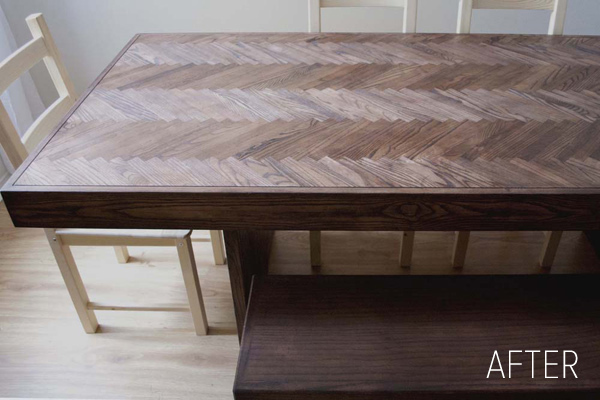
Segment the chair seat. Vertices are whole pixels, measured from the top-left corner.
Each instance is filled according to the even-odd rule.
[[[422,400],[539,399],[584,400],[600,398],[600,276],[541,275],[537,276],[397,276],[375,277],[340,276],[267,276],[254,278],[246,318],[234,390],[236,400],[303,400],[307,399],[332,400]],[[567,350],[576,352],[579,360],[574,367],[578,379],[568,367],[563,379],[563,352]],[[498,358],[488,379],[488,371],[496,349],[507,379],[499,373]],[[559,376],[559,379],[545,379],[545,351],[556,351],[548,355],[548,376]],[[512,372],[509,380],[509,350],[522,350],[512,356]],[[525,350],[535,350],[535,376],[532,380],[532,355]],[[576,356],[569,352],[565,363],[572,364]]]
[[[60,236],[64,244],[74,246],[165,246],[174,245],[175,240],[186,238],[192,233],[192,230],[160,230],[138,229],[56,229],[55,234]]]

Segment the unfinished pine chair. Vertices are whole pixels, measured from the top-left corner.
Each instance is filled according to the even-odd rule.
[[[309,32],[314,33],[321,32],[321,8],[366,7],[397,7],[404,8],[403,27],[403,33],[412,33],[416,32],[417,9],[418,5],[417,0],[308,0],[309,10]],[[414,242],[414,232],[403,232],[401,241],[399,262],[402,267],[409,267],[411,262]],[[321,266],[321,237],[319,231],[310,231],[310,242],[311,262],[312,266]]]
[[[313,33],[321,32],[321,8],[367,7],[397,7],[404,8],[403,29],[403,33],[412,33],[416,32],[417,4],[417,0],[308,0],[309,4],[309,32]]]
[[[561,35],[563,34],[567,5],[567,0],[460,0],[457,27],[457,33],[471,33],[471,29],[472,11],[476,9],[495,9],[552,10],[548,32],[549,35]]]
[[[46,229],[46,234],[57,263],[84,329],[88,333],[95,333],[98,325],[94,310],[183,311],[190,311],[192,315],[196,334],[204,335],[208,332],[205,311],[192,248],[191,230],[122,230]],[[118,260],[123,263],[128,261],[129,256],[126,246],[171,246],[177,249],[188,299],[189,305],[173,307],[163,306],[123,307],[90,302],[70,249],[71,246],[106,246],[115,247]],[[76,101],[76,94],[42,14],[34,14],[25,19],[34,38],[10,56],[0,64],[0,93],[4,92],[8,86],[42,59],[60,96],[32,125],[21,139],[4,106],[0,102],[0,143],[15,169],[24,162],[30,152],[61,120]],[[212,241],[215,264],[225,264],[225,257],[221,231],[210,231],[211,239],[200,239],[200,241]]]
[[[567,4],[567,0],[460,0],[457,25],[457,33],[462,34],[466,34],[471,33],[471,23],[473,10],[478,9],[513,9],[536,10],[551,10],[550,22],[549,24],[548,35],[562,35],[564,30],[564,25],[566,14]],[[546,268],[550,268],[553,263],[562,234],[562,232],[545,232],[545,239],[539,260],[540,266]],[[464,266],[468,244],[470,236],[470,232],[456,232],[454,247],[452,258],[452,263],[455,268],[460,268]]]

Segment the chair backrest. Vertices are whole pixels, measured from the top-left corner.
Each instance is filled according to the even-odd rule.
[[[470,33],[471,27],[472,9],[514,9],[537,10],[552,10],[548,33],[550,35],[563,35],[565,16],[566,16],[567,0],[460,0],[457,28],[457,33]]]
[[[4,92],[14,81],[40,61],[43,60],[58,94],[59,98],[36,119],[24,135],[20,137],[5,108],[0,102],[0,143],[14,168],[18,167],[25,159],[30,151],[55,127],[76,101],[76,93],[74,87],[60,58],[58,51],[42,14],[35,14],[28,17],[26,21],[34,38],[15,52],[0,64],[0,93]]]
[[[309,6],[309,32],[321,32],[321,8],[339,7],[397,7],[404,8],[404,14],[403,33],[416,33],[417,0],[308,0]]]

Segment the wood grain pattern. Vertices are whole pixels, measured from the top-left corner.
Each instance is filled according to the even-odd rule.
[[[560,194],[540,190],[538,194],[471,190],[464,194],[446,190],[409,190],[405,192],[385,191],[372,192],[358,188],[339,192],[328,190],[293,193],[276,191],[256,192],[217,188],[212,192],[181,192],[165,190],[153,193],[117,189],[112,192],[88,192],[56,191],[45,192],[12,192],[4,198],[14,222],[21,227],[56,226],[71,228],[108,228],[217,229],[248,230],[256,229],[275,230],[441,231],[454,230],[484,231],[489,230],[525,231],[530,230],[600,230],[600,215],[597,193],[585,192]]]
[[[270,276],[254,280],[234,389],[236,400],[355,399],[467,400],[492,399],[522,400],[526,399],[591,400],[600,396],[600,311],[599,280],[597,276],[491,276],[382,277]],[[548,366],[548,374],[562,379],[544,379],[544,353],[539,353],[534,366],[535,379],[531,378],[531,354],[513,354],[513,362],[522,362],[524,366],[514,366],[508,380],[508,350],[530,350],[560,350],[560,354],[549,353],[549,362],[562,361],[562,350],[575,350],[580,358],[575,368],[579,379],[568,374],[564,380],[562,367]],[[507,379],[495,372],[486,378],[495,349],[499,352]]]
[[[122,192],[161,193],[163,204],[175,191],[201,202],[212,192],[313,193],[317,201],[341,200],[340,194],[363,188],[370,194],[386,190],[407,196],[421,207],[422,201],[405,189],[442,189],[449,200],[472,189],[493,190],[487,200],[499,207],[501,202],[494,194],[527,193],[534,202],[544,190],[559,194],[584,193],[593,201],[600,192],[600,39],[589,37],[552,37],[513,35],[384,34],[144,34],[135,39],[60,128],[5,188],[3,193],[17,225],[49,223],[50,192],[87,195],[79,199],[82,206],[113,207],[108,203],[99,204],[100,198],[117,200],[128,209],[139,207]],[[139,221],[128,212],[108,218],[122,221],[122,227],[155,227],[154,221]],[[546,208],[543,215],[531,215],[532,220],[570,219]],[[79,212],[77,224],[94,227],[102,223]],[[598,229],[600,220],[590,219],[586,228],[572,222],[570,229]],[[27,201],[10,201],[11,196],[25,196]],[[143,204],[158,213],[160,204]],[[499,216],[513,211],[497,210]],[[153,217],[166,220],[165,213]],[[211,222],[226,223],[222,217]],[[377,218],[386,219],[379,209]]]

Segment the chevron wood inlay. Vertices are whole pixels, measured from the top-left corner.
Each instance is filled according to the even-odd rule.
[[[50,139],[16,175],[10,185],[15,191],[48,194],[53,187],[80,193],[118,193],[123,190],[217,192],[233,188],[301,193],[315,189],[343,193],[356,189],[372,190],[441,189],[450,194],[472,189],[537,194],[539,189],[559,195],[570,190],[600,190],[600,38],[588,37],[499,35],[399,34],[146,34],[137,36]],[[492,211],[512,216],[516,206],[496,203],[483,211],[484,200],[436,208],[429,204],[418,206],[423,216],[462,212],[466,224],[481,215],[478,226],[513,229],[483,215]],[[520,207],[545,222],[549,215],[563,215],[574,203],[565,203],[555,210],[538,204]],[[597,217],[579,213],[577,221],[595,221]],[[395,214],[396,207],[375,205]],[[403,224],[391,219],[394,230]],[[418,228],[439,228],[425,223]],[[520,224],[523,216],[509,223]],[[334,219],[342,211],[332,211]]]
[[[354,90],[338,89],[310,90],[266,89],[257,90],[233,89],[184,89],[141,89],[111,90],[97,89],[79,109],[70,122],[111,121],[204,121],[208,120],[223,121],[299,121],[309,120],[324,121],[331,120],[406,121],[473,121],[519,120],[525,122],[531,120],[542,122],[548,121],[581,120],[594,122],[600,117],[600,95],[589,91],[551,91],[541,90],[532,92],[489,90],[458,90],[364,89]]]
[[[206,43],[179,43],[175,42],[155,43],[138,43],[133,45],[120,62],[125,65],[136,66],[152,64],[183,65],[193,64],[198,65],[268,65],[281,64],[304,65],[349,65],[364,64],[437,65],[441,64],[452,65],[464,63],[471,63],[489,65],[506,65],[513,63],[528,65],[545,65],[554,64],[545,57],[550,55],[560,58],[562,63],[568,65],[598,65],[598,60],[584,54],[572,58],[571,48],[560,46],[542,46],[536,49],[528,48],[522,44],[504,44],[494,45],[493,41],[474,43],[468,40],[441,44],[437,42],[370,42],[348,41],[337,42],[312,40],[279,43],[257,42],[247,41],[218,41]]]
[[[596,187],[600,181],[600,40],[593,38],[487,35],[429,35],[307,34],[142,35],[134,42],[21,176],[16,185],[131,186],[372,187],[376,188],[445,187],[451,188]]]

